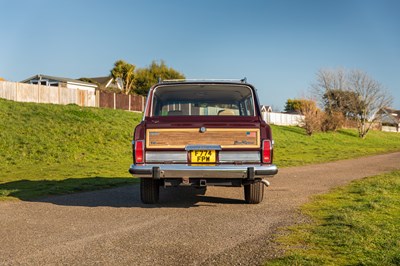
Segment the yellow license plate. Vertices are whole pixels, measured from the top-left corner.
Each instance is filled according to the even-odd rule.
[[[194,150],[192,151],[191,152],[191,163],[215,163],[216,161],[216,151],[214,150]]]

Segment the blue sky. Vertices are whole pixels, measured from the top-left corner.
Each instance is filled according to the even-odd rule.
[[[170,66],[185,74],[187,78],[238,78],[247,77],[248,81],[257,87],[261,103],[282,109],[286,100],[307,95],[319,69],[334,69],[339,68],[363,70],[385,87],[394,98],[393,108],[400,109],[400,1],[394,0],[296,0],[256,1],[200,0],[196,1],[172,0],[125,1],[63,0],[12,0],[0,0],[1,11],[0,76],[8,80],[19,81],[36,74],[44,74],[72,78],[106,76],[116,60],[123,59],[139,67],[145,67],[155,60],[163,60]]]

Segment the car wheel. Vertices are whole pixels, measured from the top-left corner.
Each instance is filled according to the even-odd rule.
[[[143,203],[148,204],[154,204],[158,202],[159,198],[159,182],[160,181],[149,178],[141,178],[140,184],[141,200]]]
[[[251,204],[258,204],[262,202],[264,193],[264,184],[263,184],[260,182],[255,182],[251,184],[244,185],[244,191],[245,199],[246,203]]]

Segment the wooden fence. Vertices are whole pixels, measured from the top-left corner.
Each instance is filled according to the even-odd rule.
[[[56,104],[76,104],[82,106],[89,106],[96,107],[95,93],[90,91],[75,89],[59,86],[49,86],[29,84],[14,82],[4,81],[0,81],[0,98],[21,102],[49,103]]]
[[[110,93],[106,93],[98,91],[94,92],[90,91],[75,89],[59,86],[49,86],[29,84],[5,81],[0,81],[0,98],[21,102],[49,103],[66,105],[67,104],[76,104],[81,106],[120,109],[134,111],[143,112],[145,104],[146,98],[138,95],[129,95]]]
[[[263,112],[262,114],[265,121],[270,124],[280,125],[289,126],[297,126],[301,124],[304,119],[304,115],[292,114],[281,113],[269,112]]]
[[[138,95],[127,95],[123,94],[109,93],[101,92],[97,91],[96,96],[98,99],[98,105],[99,107],[116,109],[121,109],[125,110],[143,112],[145,104],[146,98],[142,96]]]

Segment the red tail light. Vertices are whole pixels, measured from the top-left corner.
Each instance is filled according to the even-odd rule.
[[[262,162],[265,163],[271,163],[272,161],[272,148],[271,141],[269,140],[263,140],[262,145]]]
[[[134,162],[139,164],[144,163],[144,157],[145,153],[144,146],[144,140],[138,140],[136,141],[135,142],[135,153],[134,151],[135,158],[133,159],[136,161]]]

